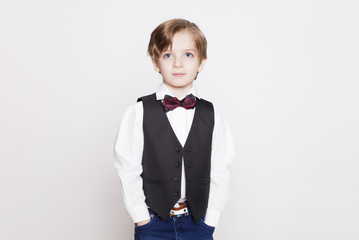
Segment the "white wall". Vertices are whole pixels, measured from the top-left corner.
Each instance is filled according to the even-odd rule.
[[[317,0],[287,1],[179,1],[51,0],[2,0],[0,6],[0,240],[65,240],[133,239],[133,225],[123,207],[119,179],[113,167],[113,144],[124,110],[140,96],[154,92],[160,84],[160,76],[153,71],[146,49],[150,33],[159,23],[170,18],[183,17],[197,23],[208,39],[208,61],[197,82],[201,96],[214,102],[231,125],[237,153],[232,169],[233,174],[231,197],[215,234],[216,239],[267,240],[316,240],[359,239],[357,228],[359,224],[359,157],[358,68],[359,64],[358,3],[354,1],[321,1]]]

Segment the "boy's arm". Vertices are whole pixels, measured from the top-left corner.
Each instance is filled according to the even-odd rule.
[[[143,184],[141,175],[142,171],[143,136],[143,129],[142,125],[143,119],[143,107],[142,102],[137,102],[137,103],[129,107],[126,111],[123,117],[114,146],[114,156],[115,158],[114,165],[120,177],[122,185],[122,191],[125,207],[130,216],[135,223],[150,219],[150,218],[147,206],[145,202],[145,196],[143,190]]]
[[[230,172],[228,168],[229,164],[232,162],[235,152],[230,128],[226,120],[215,111],[215,124],[213,132],[212,146],[211,163],[211,177],[209,199],[208,206],[205,219],[205,223],[210,226],[217,227],[220,217],[220,215],[228,199],[229,191],[229,182]]]

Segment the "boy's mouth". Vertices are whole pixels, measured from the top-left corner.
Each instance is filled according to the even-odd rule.
[[[173,73],[172,75],[176,77],[180,77],[185,75],[185,73]]]

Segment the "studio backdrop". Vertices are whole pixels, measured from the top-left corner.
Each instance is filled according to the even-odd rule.
[[[38,0],[0,1],[0,240],[104,240],[133,239],[134,225],[123,206],[120,180],[114,168],[113,148],[116,134],[125,110],[140,97],[155,92],[161,82],[161,76],[154,71],[146,51],[151,32],[160,23],[171,18],[184,18],[196,23],[204,33],[208,42],[208,59],[196,82],[199,94],[216,105],[231,127],[236,153],[231,169],[230,197],[214,235],[215,239],[226,240],[359,240],[359,155],[358,68],[359,64],[358,3],[350,0],[272,1],[190,1]]]

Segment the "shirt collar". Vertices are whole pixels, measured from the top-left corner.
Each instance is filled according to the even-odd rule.
[[[156,92],[156,98],[157,100],[161,100],[164,99],[164,96],[167,95],[173,96],[169,89],[167,87],[164,83],[163,81]],[[185,94],[182,96],[181,96],[179,100],[181,100],[187,96],[187,95],[192,94],[199,99],[201,99],[200,98],[197,93],[196,86],[195,82],[192,83],[192,88]]]

